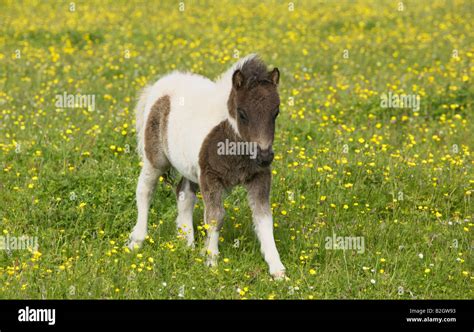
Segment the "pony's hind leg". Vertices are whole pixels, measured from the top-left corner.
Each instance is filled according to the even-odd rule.
[[[143,166],[140,174],[136,191],[136,196],[138,212],[137,222],[130,236],[129,248],[140,247],[144,240],[147,234],[147,221],[149,208],[151,199],[158,177],[169,169],[170,165],[165,153],[166,145],[166,139],[167,117],[170,107],[169,102],[169,97],[163,96],[157,100],[151,109],[146,122],[145,126],[138,130],[139,149],[143,157]],[[144,108],[139,111],[144,112]]]
[[[179,236],[185,238],[188,246],[194,246],[193,212],[196,201],[196,196],[197,186],[198,185],[183,177],[179,183],[176,191],[177,199],[178,215],[176,221],[178,233]]]
[[[163,168],[158,169],[152,166],[150,162],[144,157],[144,163],[140,173],[136,191],[136,197],[138,212],[137,222],[130,236],[128,247],[131,249],[140,248],[147,235],[147,226],[148,212],[152,195],[154,191],[158,177],[167,170]]]

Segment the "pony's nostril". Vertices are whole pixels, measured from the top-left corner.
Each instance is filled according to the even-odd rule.
[[[257,157],[257,161],[260,165],[264,165],[266,166],[270,164],[273,160],[274,156],[274,151],[273,153],[272,149],[268,149],[264,150],[260,150],[258,155]]]

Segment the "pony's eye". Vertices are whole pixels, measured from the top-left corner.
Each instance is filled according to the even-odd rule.
[[[248,118],[245,112],[240,108],[237,109],[239,117],[242,121],[247,122],[248,120]]]
[[[275,113],[274,118],[275,120],[278,116],[280,112],[280,110],[278,107]]]

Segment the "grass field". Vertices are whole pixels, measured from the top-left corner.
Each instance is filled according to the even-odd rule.
[[[471,1],[294,1],[205,2],[189,0],[158,3],[130,1],[28,1],[4,1],[0,2],[0,231],[3,240],[22,236],[37,237],[38,248],[0,251],[0,298],[117,298],[296,299],[349,298],[396,299],[473,298],[472,226],[473,156],[473,38],[474,6]],[[137,94],[144,85],[175,69],[188,70],[214,78],[240,57],[257,51],[269,65],[280,67],[281,114],[277,122],[272,200],[277,244],[289,277],[283,281],[273,281],[261,256],[244,190],[239,187],[224,200],[227,213],[221,237],[219,267],[208,269],[199,253],[204,237],[202,201],[198,201],[194,216],[198,242],[195,251],[186,248],[175,232],[176,205],[174,191],[177,175],[159,184],[151,207],[149,237],[140,252],[129,252],[124,245],[136,220],[135,187],[141,165],[135,150],[134,109]],[[93,94],[96,107],[57,108],[57,94]],[[363,237],[365,251],[326,249],[326,237]],[[381,98],[388,94],[416,96],[420,102],[419,110],[402,107],[382,107]]]

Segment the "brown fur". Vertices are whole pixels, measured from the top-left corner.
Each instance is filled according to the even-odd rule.
[[[230,116],[237,120],[240,137],[234,130],[227,120],[222,122],[211,131],[204,141],[199,155],[200,177],[200,187],[206,207],[205,218],[206,222],[217,222],[217,229],[221,228],[224,211],[222,204],[222,195],[225,190],[237,185],[244,185],[249,193],[249,200],[255,209],[268,211],[271,182],[271,173],[269,165],[264,167],[258,165],[255,160],[246,155],[218,155],[218,143],[223,142],[227,139],[232,142],[254,142],[259,145],[265,145],[268,151],[272,151],[271,147],[274,137],[275,122],[280,102],[277,87],[279,80],[279,72],[277,68],[268,73],[264,63],[258,58],[254,58],[244,63],[241,69],[234,71],[232,80],[233,86],[227,104]],[[240,114],[245,112],[245,118]]]
[[[168,117],[170,110],[170,100],[169,96],[164,96],[159,98],[152,107],[147,120],[146,124],[144,141],[145,143],[144,148],[146,157],[156,169],[165,169],[169,163],[167,157],[168,153],[167,130]]]
[[[249,196],[249,200],[263,210],[269,207],[269,198],[271,182],[271,176],[270,167],[260,167],[247,155],[220,155],[217,153],[218,147],[218,142],[223,142],[226,138],[234,142],[241,141],[237,136],[227,120],[222,122],[212,130],[204,142],[199,155],[199,164],[201,169],[200,182],[200,187],[205,205],[205,221],[220,230],[223,224],[224,210],[222,204],[222,196],[225,191],[237,185],[243,185],[247,188]]]
[[[265,170],[260,168],[249,155],[218,155],[218,143],[228,139],[232,142],[240,142],[243,140],[237,136],[227,120],[222,122],[212,130],[203,143],[199,157],[199,164],[201,171],[201,177],[208,178],[207,182],[211,185],[216,181],[216,185],[222,186],[224,189],[228,189],[239,184],[243,184],[249,181],[258,173]]]
[[[254,58],[244,64],[241,69],[236,71],[233,76],[233,88],[230,94],[227,105],[230,116],[238,121],[238,129],[243,139],[248,142],[255,142],[264,144],[273,142],[275,123],[275,117],[279,107],[280,101],[277,86],[279,79],[279,71],[275,68],[272,72],[267,72],[265,64],[258,58]],[[239,108],[246,115],[247,119],[247,123],[240,121],[238,112]]]

